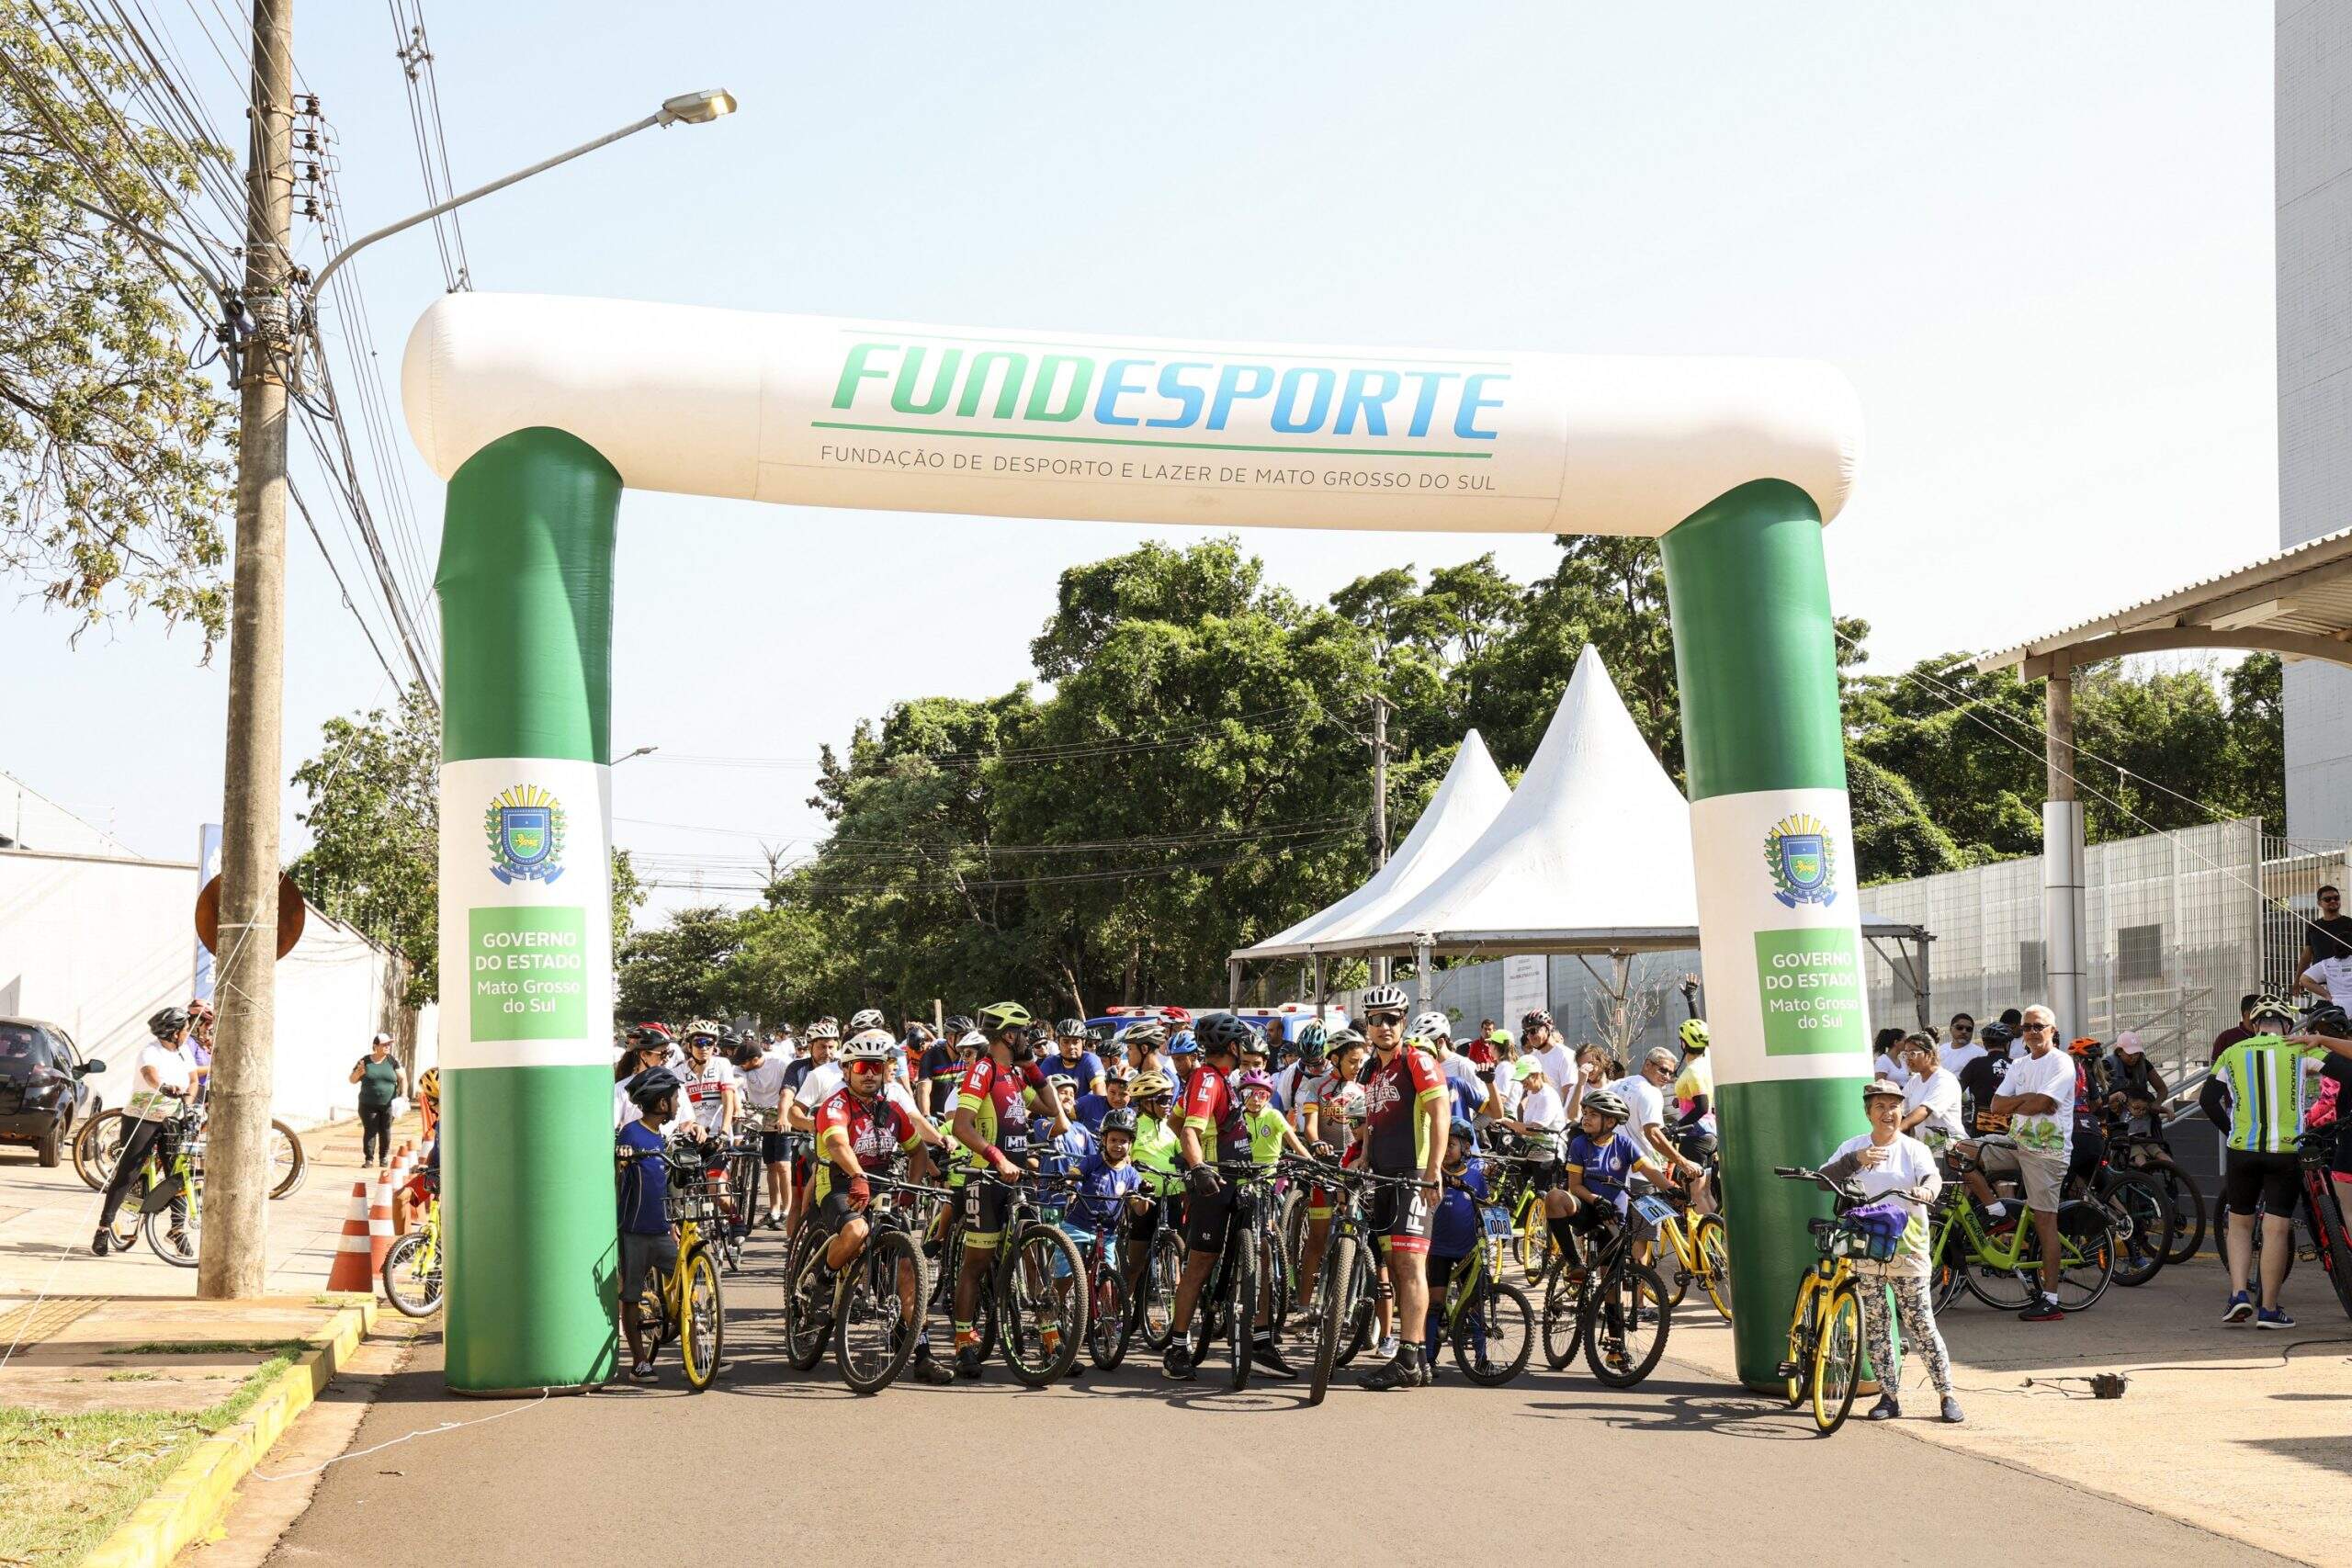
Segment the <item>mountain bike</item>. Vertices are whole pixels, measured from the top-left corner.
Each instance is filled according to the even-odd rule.
[[[1588,1367],[1597,1380],[1609,1387],[1632,1388],[1645,1379],[1661,1359],[1671,1327],[1672,1308],[1664,1284],[1655,1269],[1634,1259],[1634,1225],[1620,1222],[1585,1264],[1575,1295],[1572,1343],[1580,1341]],[[1629,1212],[1657,1227],[1673,1216],[1674,1209],[1637,1177],[1629,1189]],[[1548,1359],[1555,1337],[1547,1318],[1545,1332]],[[1568,1260],[1564,1255],[1557,1274],[1566,1275]],[[1547,1292],[1546,1313],[1554,1309],[1554,1297]],[[1565,1364],[1565,1359],[1552,1362],[1555,1369]]]
[[[2141,1173],[2156,1181],[2173,1213],[2173,1229],[2164,1260],[2180,1264],[2195,1257],[2205,1237],[2208,1223],[2206,1197],[2196,1182],[2184,1174],[2175,1161],[2165,1136],[2160,1132],[2134,1134],[2125,1130],[2125,1123],[2119,1122],[2109,1125],[2109,1158],[2122,1169]]]
[[[1181,1192],[1170,1192],[1154,1198],[1159,1208],[1159,1221],[1136,1274],[1131,1308],[1136,1337],[1152,1351],[1165,1351],[1170,1339],[1172,1310],[1184,1264]]]
[[[2123,1287],[2137,1287],[2154,1278],[2170,1258],[2177,1213],[2161,1183],[2149,1173],[2117,1168],[2105,1152],[2087,1178],[2067,1183],[2072,1195],[2096,1203],[2106,1213],[2116,1238],[2117,1257],[2113,1280]]]
[[[121,1109],[111,1109],[84,1122],[74,1136],[73,1150],[75,1171],[93,1190],[104,1190],[111,1178],[130,1126]],[[288,1196],[301,1186],[307,1175],[307,1155],[300,1135],[283,1121],[272,1120],[267,1156],[273,1174],[269,1197],[274,1200]]]
[[[2348,1227],[2343,1203],[2344,1186],[2332,1168],[2345,1123],[2340,1122],[2304,1131],[2296,1140],[2303,1186],[2303,1209],[2317,1259],[2331,1280],[2340,1307],[2352,1318],[2352,1227]]]
[[[1513,1381],[1526,1368],[1535,1343],[1533,1309],[1521,1288],[1503,1281],[1501,1272],[1514,1231],[1509,1211],[1498,1203],[1480,1206],[1481,1235],[1471,1253],[1456,1265],[1447,1282],[1440,1315],[1443,1335],[1464,1376],[1480,1386],[1499,1386]]]
[[[1277,1170],[1246,1159],[1216,1161],[1215,1168],[1233,1190],[1233,1208],[1224,1244],[1197,1300],[1188,1332],[1192,1363],[1197,1369],[1205,1363],[1209,1349],[1222,1337],[1230,1351],[1229,1386],[1237,1392],[1246,1388],[1252,1373],[1252,1342],[1261,1302],[1268,1302],[1271,1325],[1280,1305],[1265,1296],[1277,1270],[1280,1242],[1274,1232],[1273,1181]]]
[[[1127,1275],[1128,1251],[1126,1245],[1129,1220],[1122,1199],[1120,1212],[1107,1224],[1066,1225],[1081,1250],[1088,1303],[1086,1346],[1091,1364],[1099,1371],[1114,1370],[1124,1359],[1139,1316],[1130,1302]]]
[[[1884,1289],[1874,1282],[1858,1282],[1851,1260],[1860,1257],[1883,1262],[1894,1256],[1899,1239],[1876,1237],[1840,1217],[1809,1219],[1807,1223],[1818,1255],[1799,1279],[1788,1337],[1788,1356],[1778,1366],[1790,1406],[1810,1403],[1814,1422],[1823,1437],[1835,1433],[1849,1416],[1858,1391],[1866,1353],[1860,1289]],[[1842,1209],[1861,1203],[1863,1195],[1808,1168],[1775,1167],[1775,1176],[1815,1183],[1832,1194]],[[1893,1372],[1881,1369],[1882,1380],[1893,1387]]]
[[[638,1163],[662,1159],[668,1166],[664,1216],[677,1229],[677,1261],[640,1289],[639,1312],[650,1339],[650,1354],[673,1340],[680,1345],[684,1374],[690,1392],[700,1393],[711,1384],[723,1355],[724,1311],[718,1271],[703,1230],[718,1222],[718,1199],[705,1180],[704,1152],[689,1145],[642,1151],[617,1149],[618,1164],[624,1171]]]
[[[2030,1212],[2019,1211],[1996,1228],[1960,1183],[1948,1186],[1930,1217],[1930,1283],[1933,1303],[1939,1311],[1955,1301],[1963,1288],[1988,1305],[1999,1310],[2020,1311],[2033,1303],[2040,1290],[2041,1250],[2038,1229]],[[2118,1248],[2109,1221],[2101,1207],[2079,1199],[2061,1202],[2057,1214],[2061,1256],[2057,1292],[2063,1311],[2080,1312],[2097,1303],[2112,1280]],[[1946,1154],[1956,1174],[1973,1168],[1974,1159],[1955,1145]]]
[[[1484,1134],[1491,1151],[1479,1156],[1488,1169],[1502,1172],[1494,1199],[1504,1210],[1511,1224],[1510,1253],[1528,1285],[1542,1283],[1551,1267],[1554,1247],[1540,1175],[1557,1167],[1558,1154],[1524,1136],[1495,1125]]]
[[[387,1298],[404,1316],[424,1318],[440,1310],[445,1291],[440,1197],[436,1187],[425,1201],[415,1227],[393,1242],[381,1267],[380,1279]]]
[[[835,1271],[824,1259],[831,1238],[805,1223],[792,1253],[785,1310],[787,1359],[799,1371],[813,1367],[830,1339],[843,1382],[858,1394],[870,1395],[886,1389],[903,1371],[922,1337],[930,1291],[929,1266],[914,1233],[927,1205],[941,1190],[868,1172],[865,1177],[873,1194],[865,1213],[869,1233],[859,1253],[843,1268]]]

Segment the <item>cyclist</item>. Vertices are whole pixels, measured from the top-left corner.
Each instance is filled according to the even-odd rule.
[[[960,1043],[974,1031],[973,1020],[959,1014],[945,1019],[944,1034],[922,1050],[915,1066],[920,1083],[916,1100],[924,1113],[935,1121],[952,1112],[957,1088],[966,1066],[959,1050]]]
[[[1241,1105],[1227,1079],[1256,1031],[1233,1013],[1214,1013],[1202,1019],[1193,1033],[1201,1063],[1186,1085],[1183,1120],[1178,1134],[1186,1190],[1185,1218],[1186,1260],[1170,1315],[1171,1332],[1162,1368],[1170,1379],[1188,1380],[1194,1372],[1186,1333],[1199,1297],[1227,1241],[1236,1205],[1235,1192],[1216,1168],[1216,1162],[1246,1162],[1252,1158],[1250,1132]],[[1250,1359],[1279,1376],[1293,1375],[1273,1345],[1266,1300],[1261,1297],[1251,1338]]]
[[[1189,1028],[1179,1032],[1170,1037],[1166,1049],[1169,1072],[1175,1086],[1180,1102],[1187,1093],[1191,1077],[1200,1067],[1200,1047],[1193,1031]]]
[[[1962,1093],[1955,1076],[1941,1065],[1938,1044],[1930,1033],[1919,1032],[1905,1036],[1900,1049],[1909,1074],[1904,1084],[1904,1111],[1898,1130],[1916,1138],[1937,1155],[1966,1134],[1962,1116]]]
[[[1007,1001],[982,1010],[978,1019],[987,1044],[964,1075],[952,1125],[953,1135],[965,1150],[967,1179],[962,1182],[966,1229],[953,1304],[956,1374],[970,1380],[981,1375],[979,1340],[975,1316],[978,1300],[1001,1235],[1010,1197],[1005,1186],[1017,1180],[1022,1171],[1013,1156],[1027,1156],[1033,1116],[1048,1117],[1057,1134],[1069,1126],[1037,1065],[1030,1014],[1020,1003]],[[1049,1344],[1058,1337],[1051,1325],[1042,1329]]]
[[[1473,1120],[1487,1109],[1492,1097],[1491,1073],[1481,1074],[1478,1065],[1454,1049],[1451,1037],[1452,1020],[1444,1011],[1430,1010],[1413,1019],[1407,1043],[1425,1049],[1443,1077],[1453,1102],[1452,1114]]]
[[[1297,1127],[1304,1090],[1325,1072],[1330,1032],[1320,1021],[1308,1021],[1301,1025],[1295,1037],[1296,1055],[1274,1076],[1274,1099],[1291,1118],[1294,1128]]]
[[[915,1180],[930,1175],[930,1148],[944,1146],[944,1139],[909,1102],[885,1091],[893,1042],[885,1029],[870,1028],[854,1034],[842,1049],[845,1083],[824,1101],[816,1117],[817,1161],[809,1221],[827,1240],[824,1266],[834,1274],[850,1266],[864,1249],[871,1231],[865,1213],[872,1199],[867,1169],[893,1166],[902,1154],[915,1156]],[[911,1371],[924,1382],[936,1384],[953,1382],[953,1374],[933,1359],[926,1334],[919,1327]],[[899,1285],[902,1311],[920,1321],[913,1270],[902,1269]]]
[[[852,1016],[847,1024],[847,1032],[852,1036],[872,1030],[885,1030],[887,1026],[884,1014],[878,1008],[861,1009]]]
[[[1996,1224],[2007,1217],[2007,1204],[1994,1192],[1989,1177],[2016,1176],[2024,1189],[2026,1206],[2042,1251],[2038,1298],[2018,1314],[2023,1322],[2057,1322],[2064,1316],[2055,1291],[2063,1260],[2057,1214],[2072,1150],[2076,1072],[2072,1058],[2055,1048],[2055,1015],[2039,1003],[2022,1011],[2019,1027],[2029,1055],[2007,1065],[1996,1093],[1981,1110],[1997,1122],[2005,1120],[2008,1138],[2004,1144],[1984,1145],[1963,1184]],[[1986,1029],[1988,1045],[1995,1028]]]
[[[2296,1142],[2305,1113],[2320,1094],[2310,1070],[2312,1061],[2331,1054],[2352,1058],[2352,1042],[2317,1033],[2291,1033],[2292,1005],[2276,996],[2264,996],[2250,1010],[2256,1034],[2226,1046],[2213,1063],[2213,1075],[2227,1086],[2230,1104],[2222,1189],[2228,1212],[2227,1258],[2231,1293],[2222,1321],[2233,1325],[2252,1319],[2259,1329],[2295,1326],[2278,1299],[2293,1243],[2292,1220],[2302,1188]],[[2256,1201],[2263,1208],[2261,1276],[2250,1280]],[[2259,1288],[2261,1304],[2257,1310],[2248,1287]]]
[[[840,1042],[840,1026],[829,1015],[811,1023],[804,1033],[806,1054],[787,1066],[783,1085],[783,1109],[791,1153],[786,1232],[796,1232],[808,1205],[808,1188],[813,1175],[812,1156],[815,1111],[841,1082],[840,1069],[831,1059]]]
[[[1157,1071],[1168,1075],[1172,1086],[1174,1076],[1164,1052],[1169,1037],[1165,1025],[1156,1020],[1145,1020],[1130,1026],[1118,1036],[1118,1043],[1126,1052],[1128,1066],[1136,1074]]]
[[[132,1092],[124,1111],[125,1134],[104,1198],[91,1250],[100,1258],[109,1255],[111,1225],[130,1187],[144,1168],[151,1149],[161,1165],[175,1155],[173,1129],[177,1117],[193,1096],[193,1075],[187,1049],[192,1022],[189,1013],[175,1008],[164,1008],[147,1021],[153,1041],[141,1048],[132,1072]],[[186,1201],[173,1200],[170,1241],[185,1253],[188,1241],[184,1227]]]
[[[684,1040],[687,1070],[679,1073],[689,1111],[703,1135],[723,1137],[730,1134],[740,1112],[741,1074],[717,1048],[721,1032],[718,1026],[703,1019],[690,1023]]]
[[[759,1132],[760,1156],[767,1176],[769,1202],[764,1217],[769,1229],[780,1229],[791,1203],[788,1134],[783,1121],[784,1085],[789,1065],[781,1050],[770,1051],[755,1031],[745,1033],[737,1060],[745,1119]]]
[[[1942,1185],[1935,1156],[1924,1144],[1901,1133],[1905,1089],[1890,1078],[1879,1078],[1865,1085],[1862,1091],[1871,1131],[1844,1141],[1820,1169],[1831,1180],[1852,1185],[1869,1201],[1900,1199],[1910,1211],[1892,1261],[1856,1257],[1851,1268],[1867,1284],[1859,1293],[1871,1365],[1883,1370],[1896,1365],[1886,1290],[1875,1288],[1882,1280],[1892,1292],[1905,1351],[1919,1351],[1941,1401],[1940,1418],[1955,1425],[1964,1419],[1953,1389],[1948,1351],[1935,1323],[1931,1298],[1927,1214]],[[1901,1414],[1896,1386],[1890,1378],[1868,1417],[1872,1420],[1896,1419]],[[1932,1061],[1935,1048],[1929,1041],[1925,1054]]]
[[[1654,1158],[1654,1151],[1625,1126],[1633,1112],[1624,1100],[1611,1089],[1595,1089],[1583,1096],[1579,1131],[1570,1138],[1566,1158],[1567,1220],[1574,1228],[1590,1234],[1600,1245],[1625,1222],[1630,1201],[1629,1184],[1636,1173],[1660,1184],[1667,1179],[1666,1168]]]
[[[1153,1201],[1131,1228],[1128,1269],[1131,1284],[1147,1258],[1161,1221],[1162,1213],[1179,1201],[1182,1189],[1180,1143],[1171,1122],[1174,1101],[1172,1083],[1165,1074],[1152,1071],[1138,1074],[1130,1086],[1131,1107],[1136,1112],[1133,1159],[1141,1176],[1143,1193]]]
[[[1252,1160],[1262,1168],[1271,1169],[1285,1150],[1303,1160],[1313,1156],[1274,1104],[1272,1080],[1264,1071],[1244,1071],[1239,1083],[1244,1119],[1250,1130]]]
[[[1048,1078],[1047,1082],[1061,1115],[1062,1130],[1041,1141],[1041,1172],[1059,1175],[1074,1173],[1096,1150],[1093,1135],[1077,1115],[1077,1085],[1071,1078]]]
[[[1429,1305],[1422,1329],[1422,1361],[1425,1382],[1434,1382],[1438,1350],[1442,1340],[1444,1295],[1455,1269],[1476,1250],[1481,1233],[1479,1208],[1490,1199],[1487,1177],[1472,1158],[1476,1149],[1476,1129],[1469,1120],[1456,1116],[1451,1122],[1442,1174],[1442,1185],[1433,1212],[1426,1272]]]
[[[1142,1227],[1148,1215],[1156,1219],[1157,1203],[1145,1194],[1145,1177],[1132,1161],[1138,1117],[1132,1109],[1125,1109],[1106,1113],[1097,1146],[1077,1169],[1078,1183],[1063,1225],[1082,1249],[1098,1235],[1115,1230],[1125,1220],[1132,1235],[1149,1236]],[[1124,1282],[1132,1290],[1145,1258],[1142,1245],[1122,1247]]]
[[[1426,1320],[1429,1292],[1424,1266],[1450,1121],[1443,1073],[1429,1055],[1404,1041],[1407,996],[1400,987],[1375,987],[1363,998],[1365,1032],[1374,1057],[1361,1075],[1368,1108],[1363,1137],[1365,1164],[1375,1175],[1418,1179],[1418,1189],[1383,1183],[1373,1194],[1368,1220],[1385,1253],[1400,1331],[1394,1359],[1365,1375],[1361,1385],[1373,1390],[1412,1388],[1428,1381],[1409,1328]]]
[[[1061,1019],[1054,1029],[1057,1054],[1041,1064],[1047,1079],[1073,1081],[1080,1095],[1101,1092],[1104,1073],[1103,1063],[1090,1047],[1090,1039],[1083,1021],[1074,1017]]]
[[[673,1046],[667,1030],[657,1024],[642,1024],[628,1030],[623,1054],[616,1066],[614,1096],[614,1123],[616,1131],[636,1118],[637,1111],[631,1096],[633,1085],[641,1076],[656,1067],[670,1067]]]
[[[1242,1078],[1252,1072],[1265,1076],[1271,1096],[1272,1082],[1268,1048],[1264,1036],[1252,1025],[1250,1039],[1243,1044],[1237,1066],[1227,1074],[1228,1087],[1238,1098]],[[1277,1111],[1286,1108],[1283,1102],[1276,1101]]]
[[[1364,1089],[1351,1078],[1318,1090],[1309,1145],[1318,1158],[1329,1159],[1336,1150],[1343,1165],[1358,1163],[1361,1154],[1358,1134],[1368,1111]],[[1320,1325],[1315,1294],[1332,1223],[1333,1199],[1329,1190],[1318,1182],[1309,1187],[1306,1230],[1302,1244],[1296,1310],[1303,1326],[1311,1329]],[[1335,1039],[1335,1058],[1358,1071],[1367,1049],[1360,1038],[1345,1044]],[[1389,1303],[1384,1297],[1379,1303],[1384,1337],[1387,1335]]]
[[[629,1091],[640,1116],[617,1130],[615,1142],[628,1160],[618,1185],[619,1288],[620,1318],[631,1356],[630,1378],[641,1383],[654,1381],[652,1354],[646,1347],[640,1301],[678,1261],[678,1238],[666,1212],[669,1170],[662,1156],[666,1144],[665,1130],[679,1119],[682,1082],[667,1066],[658,1066],[634,1078]]]

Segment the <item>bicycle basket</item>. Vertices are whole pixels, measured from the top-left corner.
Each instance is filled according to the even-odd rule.
[[[1898,1199],[1885,1199],[1849,1210],[1839,1220],[1840,1228],[1857,1242],[1848,1255],[1880,1262],[1889,1261],[1894,1257],[1911,1217],[1909,1206]]]

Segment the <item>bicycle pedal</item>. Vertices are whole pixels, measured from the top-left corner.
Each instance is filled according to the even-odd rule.
[[[1777,1362],[1773,1376],[1778,1379],[1786,1380],[1799,1376],[1801,1369],[1796,1363],[1788,1361]]]

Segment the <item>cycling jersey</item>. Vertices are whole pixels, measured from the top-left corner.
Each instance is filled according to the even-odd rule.
[[[682,1074],[684,1093],[691,1114],[705,1131],[716,1133],[720,1129],[724,1114],[726,1089],[741,1087],[743,1074],[731,1064],[713,1052],[697,1070],[689,1064],[688,1072]]]
[[[882,1096],[865,1101],[845,1088],[833,1093],[818,1111],[815,1121],[820,1156],[811,1196],[820,1201],[835,1189],[846,1187],[847,1178],[836,1168],[831,1156],[844,1139],[862,1168],[873,1172],[887,1168],[901,1151],[911,1151],[922,1140],[913,1115],[897,1100]]]
[[[1280,1111],[1270,1105],[1261,1112],[1252,1114],[1245,1111],[1242,1115],[1250,1132],[1250,1157],[1259,1167],[1270,1168],[1281,1156],[1284,1148],[1283,1134],[1285,1123]]]
[[[668,1178],[667,1163],[659,1156],[664,1145],[662,1136],[638,1121],[624,1124],[616,1134],[616,1145],[630,1153],[650,1157],[633,1158],[623,1172],[619,1184],[618,1230],[634,1235],[667,1235],[671,1230],[665,1209]]]
[[[1179,1178],[1180,1148],[1175,1130],[1167,1123],[1148,1115],[1138,1117],[1131,1161],[1144,1174],[1146,1189],[1157,1197],[1181,1189]]]
[[[1082,1050],[1075,1061],[1065,1061],[1057,1054],[1043,1059],[1040,1065],[1042,1075],[1049,1081],[1067,1079],[1073,1082],[1080,1095],[1090,1091],[1094,1082],[1105,1076],[1102,1063],[1092,1050]]]
[[[1367,1115],[1364,1131],[1370,1169],[1382,1174],[1403,1174],[1426,1169],[1429,1153],[1426,1106],[1447,1093],[1442,1074],[1427,1052],[1404,1045],[1385,1066],[1375,1058],[1365,1066],[1360,1080],[1366,1089]]]
[[[1479,1208],[1490,1196],[1484,1171],[1474,1162],[1459,1172],[1448,1171],[1442,1173],[1442,1190],[1431,1217],[1429,1248],[1430,1256],[1442,1258],[1464,1258],[1473,1250],[1480,1233]]]
[[[2308,1107],[2317,1097],[2316,1085],[2305,1071],[2308,1060],[2328,1055],[2324,1048],[2294,1044],[2275,1034],[2259,1034],[2224,1048],[2213,1065],[2213,1073],[2227,1084],[2231,1099],[2231,1121],[2226,1147],[2235,1152],[2292,1153]]]
[[[920,1057],[917,1071],[922,1086],[919,1100],[928,1113],[936,1116],[952,1110],[958,1084],[964,1070],[958,1051],[951,1044],[942,1040],[927,1047]]]
[[[956,1107],[972,1111],[978,1137],[983,1144],[996,1144],[1012,1158],[1028,1148],[1032,1108],[1041,1110],[1049,1103],[1050,1090],[1035,1063],[998,1068],[991,1055],[984,1053],[963,1073]],[[987,1162],[966,1149],[963,1159],[967,1168],[979,1168]]]
[[[1695,1118],[1699,1125],[1710,1133],[1716,1131],[1712,1069],[1708,1057],[1702,1054],[1686,1055],[1672,1089],[1680,1116],[1686,1124],[1691,1121],[1696,1100],[1704,1097],[1710,1103],[1705,1115]]]
[[[1622,1218],[1628,1207],[1627,1183],[1636,1164],[1651,1156],[1632,1133],[1622,1126],[1599,1144],[1580,1131],[1570,1141],[1566,1162],[1570,1174],[1579,1178],[1585,1189],[1613,1206]]]
[[[1096,1152],[1079,1168],[1079,1186],[1066,1216],[1070,1224],[1082,1230],[1098,1231],[1117,1224],[1125,1197],[1142,1190],[1143,1178],[1131,1162],[1113,1168]]]
[[[1244,1111],[1223,1073],[1206,1069],[1195,1072],[1186,1086],[1183,1105],[1183,1124],[1203,1134],[1215,1134],[1215,1149],[1203,1151],[1204,1159],[1243,1161],[1252,1158],[1252,1139]]]

